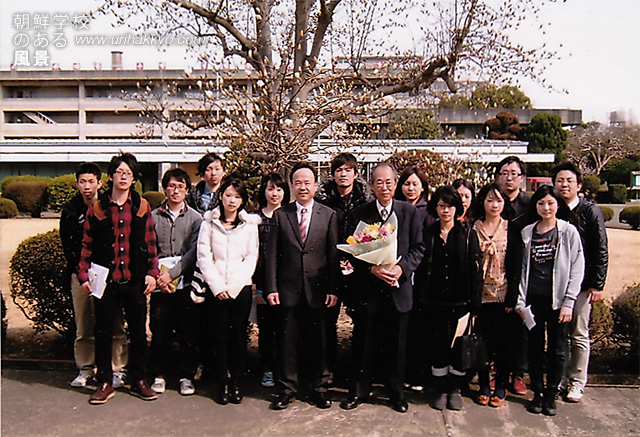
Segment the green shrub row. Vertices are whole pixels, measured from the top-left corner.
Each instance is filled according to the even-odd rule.
[[[640,206],[628,206],[621,210],[619,214],[619,220],[620,222],[629,224],[633,229],[638,229],[640,226]]]
[[[0,218],[12,218],[18,215],[18,209],[16,203],[10,199],[0,198]]]
[[[77,192],[75,185],[75,173],[52,178],[33,176],[10,176],[3,179],[0,183],[0,188],[2,192],[2,197],[14,201],[19,212],[29,214],[35,217],[39,217],[41,212],[45,210],[60,212],[65,204],[69,202]],[[107,189],[108,176],[102,175],[103,186],[101,192]],[[143,188],[139,180],[135,182],[134,189],[141,193]],[[10,218],[10,215],[2,216],[2,207],[0,203],[0,218]]]

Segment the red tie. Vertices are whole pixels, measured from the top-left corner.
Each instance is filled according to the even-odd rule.
[[[301,237],[302,242],[305,242],[307,235],[307,221],[306,216],[307,210],[306,206],[301,209],[301,216],[299,224],[300,231]]]

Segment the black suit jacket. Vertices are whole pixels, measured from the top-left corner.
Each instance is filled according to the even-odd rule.
[[[325,303],[327,294],[337,294],[337,276],[339,272],[339,266],[337,254],[338,232],[337,216],[333,210],[317,202],[313,204],[306,241],[302,243],[297,216],[295,202],[276,210],[272,218],[272,225],[266,252],[266,283],[267,293],[279,293],[280,304],[287,308],[296,306],[303,292],[309,305],[313,308],[322,307]]]
[[[404,201],[392,200],[392,212],[395,213],[398,221],[397,238],[398,243],[397,254],[401,259],[398,264],[402,269],[402,275],[399,280],[399,288],[391,286],[373,275],[370,271],[371,265],[362,261],[352,259],[352,263],[358,284],[360,284],[360,297],[364,298],[371,293],[390,293],[397,310],[402,313],[410,311],[412,307],[413,297],[413,288],[411,282],[412,275],[419,265],[422,259],[424,250],[422,222],[416,207]],[[370,224],[382,221],[375,200],[355,208],[348,216],[349,228],[349,234],[352,234],[360,221]]]

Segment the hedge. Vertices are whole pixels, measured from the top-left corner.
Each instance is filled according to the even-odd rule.
[[[622,204],[626,203],[627,197],[627,186],[620,184],[611,184],[609,187],[609,202],[616,204]]]
[[[613,330],[612,335],[618,346],[627,352],[629,357],[637,361],[640,356],[640,284],[635,284],[630,286],[612,302],[613,323]]]
[[[157,191],[149,191],[142,194],[142,195],[149,203],[151,210],[155,209],[161,205],[165,201],[165,197],[164,193]]]
[[[18,208],[13,200],[4,198],[0,198],[0,218],[12,218],[18,215]]]
[[[52,178],[50,182],[49,182],[47,190],[48,194],[48,209],[56,212],[60,212],[64,206],[74,197],[77,192],[75,174],[68,174]]]
[[[51,179],[49,177],[45,177],[32,175],[23,175],[19,176],[8,176],[0,181],[0,193],[4,193],[8,185],[13,182],[31,182],[36,181],[48,183]]]
[[[3,193],[3,197],[14,201],[19,211],[24,213],[28,213],[33,217],[40,217],[41,212],[46,208],[47,202],[47,184],[43,181],[13,181],[8,183]]]
[[[611,220],[615,214],[613,209],[608,207],[600,206],[605,222],[607,222]]]
[[[32,323],[36,333],[53,329],[67,338],[73,338],[75,334],[71,294],[65,284],[65,273],[66,263],[58,230],[53,230],[48,232],[31,237],[21,242],[10,260],[9,268],[10,284],[10,292],[13,301]]]
[[[629,206],[620,211],[619,216],[619,222],[630,224],[633,229],[638,229],[640,226],[640,206]]]

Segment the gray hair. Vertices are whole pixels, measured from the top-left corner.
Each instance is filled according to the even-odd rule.
[[[376,164],[372,171],[371,176],[371,181],[373,184],[375,174],[378,169],[386,167],[391,169],[394,175],[394,179],[397,180],[398,178],[398,174],[396,168],[391,164],[387,162],[383,162]]]

